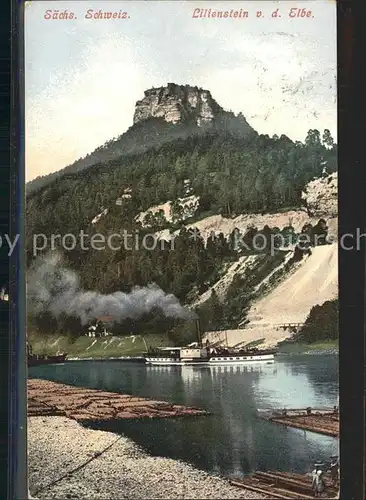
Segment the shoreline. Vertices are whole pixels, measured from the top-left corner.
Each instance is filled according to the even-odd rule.
[[[61,363],[56,364],[61,364],[82,361],[114,361],[134,363],[138,364],[145,365],[144,358],[141,356],[111,356],[97,357],[99,356],[91,357],[80,357],[72,356],[67,358]],[[296,346],[294,350],[279,350],[276,356],[296,356],[307,355],[311,356],[324,355],[328,355],[339,356],[339,349],[331,347],[322,349],[312,348],[305,350],[300,349],[296,351]]]
[[[339,350],[335,349],[318,349],[320,350],[315,349],[313,350],[294,352],[287,352],[283,351],[278,353],[278,356],[304,356],[302,355],[311,356],[323,356],[327,355],[338,356],[339,354]]]
[[[151,456],[129,438],[115,433],[87,428],[76,422],[63,416],[28,417],[28,428],[29,486],[31,496],[38,499],[47,498],[58,499],[62,498],[93,499],[167,499],[248,499],[271,498],[265,495],[259,496],[251,491],[235,487],[227,480],[196,468],[185,462],[169,458]]]
[[[112,336],[93,339],[86,336],[81,336],[72,344],[66,336],[53,334],[43,338],[36,335],[30,336],[30,341],[34,354],[47,355],[56,355],[62,353],[67,353],[67,358],[64,362],[89,361],[114,361],[139,363],[144,364],[144,357],[142,353],[146,351],[146,347],[143,341],[143,336],[139,335],[124,337]],[[322,340],[307,344],[301,342],[289,341],[279,342],[276,346],[278,349],[278,355],[297,354],[321,355],[326,354],[331,354],[338,355],[339,346],[337,341]],[[149,347],[160,346],[169,346],[169,343],[164,335],[151,335],[148,339]]]

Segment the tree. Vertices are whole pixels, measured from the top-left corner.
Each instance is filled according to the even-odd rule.
[[[324,219],[320,219],[317,224],[313,227],[312,234],[313,243],[315,246],[319,245],[323,245],[327,244],[328,228],[325,220]]]
[[[154,224],[154,214],[150,211],[148,211],[145,215],[143,221],[143,225],[147,227],[152,227]]]
[[[308,249],[309,247],[314,245],[314,233],[313,231],[314,229],[311,223],[307,223],[303,226],[299,239],[299,243],[301,247],[301,249]]]
[[[274,249],[271,248],[272,240],[271,235],[272,237],[272,232],[268,225],[265,225],[262,230],[261,233],[263,236],[264,243],[263,246],[265,245],[264,251],[266,252],[270,252]]]
[[[331,149],[334,145],[334,141],[329,130],[327,129],[325,129],[323,133],[322,140],[322,144],[327,147]]]
[[[282,206],[286,203],[289,184],[286,178],[284,173],[281,173],[276,179],[274,184],[273,189],[275,196],[278,201],[277,205]]]
[[[162,229],[166,226],[167,223],[167,219],[166,221],[164,210],[160,209],[155,215],[154,220],[154,225],[157,230],[161,230]]]
[[[296,239],[296,235],[294,229],[292,225],[288,225],[282,229],[281,234],[283,241],[284,247],[286,247],[294,244]]]
[[[200,213],[205,212],[211,209],[212,199],[211,195],[209,194],[202,194],[204,195],[200,196],[198,210],[196,211],[202,212]]]
[[[234,228],[234,229],[230,234],[228,239],[229,249],[231,252],[236,253],[239,249],[240,251],[240,245],[241,233],[239,229],[238,228]]]
[[[310,312],[305,322],[305,324],[298,333],[297,336],[298,340],[310,343],[323,340],[335,340],[339,338],[339,324],[338,320],[339,310],[338,298],[313,307]]]
[[[247,230],[242,239],[242,240],[244,244],[244,248],[245,250],[248,248],[252,250],[253,250],[253,241],[255,237],[258,232],[258,230],[256,227],[252,226],[248,226]]]
[[[314,146],[318,146],[321,145],[320,134],[320,132],[316,129],[310,129],[305,140],[305,142],[306,146],[310,146],[310,147]]]
[[[256,180],[255,183],[255,195],[256,205],[256,209],[258,209],[261,207],[264,197],[264,186],[263,177],[259,175],[258,175]]]
[[[171,205],[170,209],[170,213],[172,218],[173,223],[176,223],[181,221],[182,220],[184,211],[182,206],[179,202],[178,200],[174,200]]]
[[[217,293],[213,288],[210,298],[206,302],[203,307],[204,313],[200,315],[204,318],[205,329],[212,330],[216,330],[220,329],[224,316],[224,312],[223,305],[220,301],[217,295]]]

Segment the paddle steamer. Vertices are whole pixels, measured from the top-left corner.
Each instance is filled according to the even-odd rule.
[[[241,348],[227,348],[211,346],[207,343],[203,347],[199,324],[197,321],[197,342],[185,347],[166,347],[150,350],[145,355],[145,362],[149,365],[174,365],[178,366],[189,365],[204,365],[208,366],[219,365],[228,365],[249,364],[261,362],[269,363],[273,363],[277,350],[275,349]]]

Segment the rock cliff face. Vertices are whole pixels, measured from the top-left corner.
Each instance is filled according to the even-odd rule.
[[[134,124],[152,117],[163,118],[166,122],[177,123],[191,119],[199,126],[205,123],[212,121],[223,110],[212,97],[210,91],[187,85],[179,85],[172,83],[168,83],[167,87],[153,88],[145,91],[144,98],[136,103],[134,118]]]
[[[338,177],[336,172],[323,177],[315,179],[308,184],[302,194],[302,198],[306,205],[309,215],[316,217],[337,217],[338,213]]]

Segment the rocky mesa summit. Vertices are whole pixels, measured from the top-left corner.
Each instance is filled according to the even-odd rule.
[[[200,126],[213,120],[220,114],[224,113],[223,109],[213,98],[210,91],[195,86],[185,85],[180,85],[173,83],[168,83],[166,87],[152,88],[145,91],[143,99],[136,102],[134,117],[134,124],[150,118],[163,118],[166,122],[175,124],[189,120],[192,120],[196,125]]]

